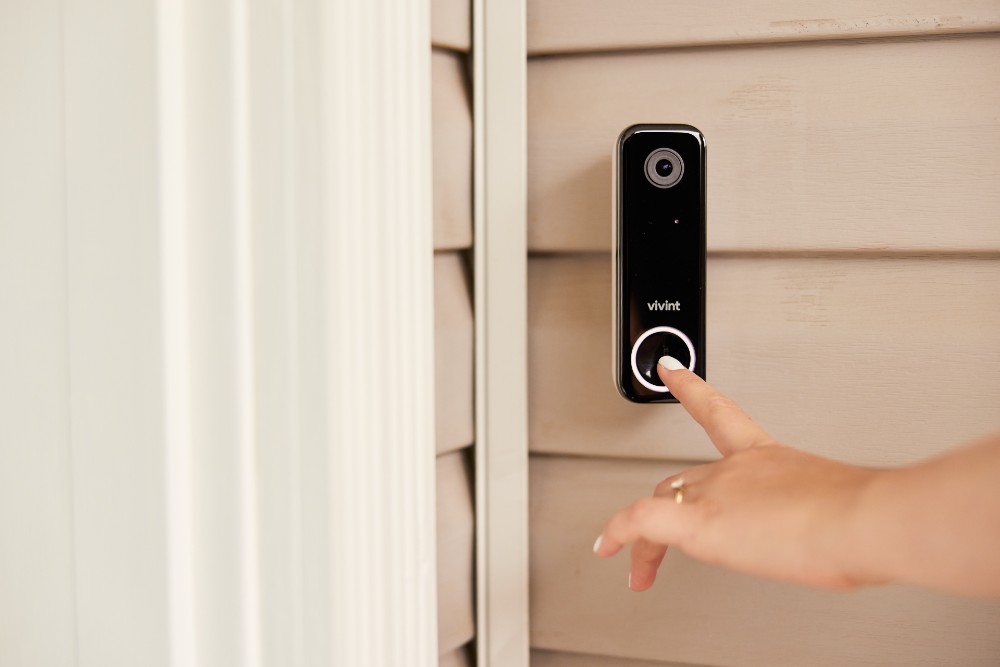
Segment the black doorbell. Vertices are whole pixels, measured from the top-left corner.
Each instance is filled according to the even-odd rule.
[[[656,365],[663,355],[673,356],[704,379],[705,375],[706,176],[706,146],[703,134],[691,125],[633,125],[620,134],[615,155],[614,306],[614,372],[617,389],[625,399],[640,403],[677,402],[657,376]]]

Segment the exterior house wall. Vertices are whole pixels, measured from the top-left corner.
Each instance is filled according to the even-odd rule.
[[[590,546],[606,518],[669,474],[718,456],[705,436],[676,405],[635,406],[620,399],[611,382],[611,156],[618,132],[636,122],[688,122],[705,132],[708,145],[708,377],[780,439],[821,454],[869,465],[902,465],[996,428],[1000,396],[1000,308],[1000,80],[1000,11],[995,3],[891,3],[872,17],[864,3],[696,3],[530,0],[528,29],[529,375],[531,474],[531,618],[533,662],[545,666],[621,665],[991,665],[1000,658],[1000,605],[893,586],[844,594],[810,590],[729,573],[669,551],[656,587],[642,595],[627,591],[625,558],[594,559]]]

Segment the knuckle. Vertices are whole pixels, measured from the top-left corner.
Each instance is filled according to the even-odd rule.
[[[634,503],[630,508],[628,514],[628,519],[633,523],[642,523],[651,515],[656,505],[653,498],[642,498]]]

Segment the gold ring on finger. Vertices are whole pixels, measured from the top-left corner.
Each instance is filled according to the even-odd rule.
[[[671,483],[671,487],[674,491],[674,499],[677,504],[682,504],[683,502],[686,481],[682,478],[679,478]]]

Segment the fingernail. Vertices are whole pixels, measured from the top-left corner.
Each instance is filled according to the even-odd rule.
[[[627,586],[629,590],[632,590],[631,583],[631,572],[629,572],[628,577],[628,581]]]
[[[659,364],[668,370],[677,370],[687,368],[678,360],[671,356],[662,356],[658,361]]]
[[[594,553],[597,553],[601,546],[603,536],[599,535],[594,543],[593,548]]]

